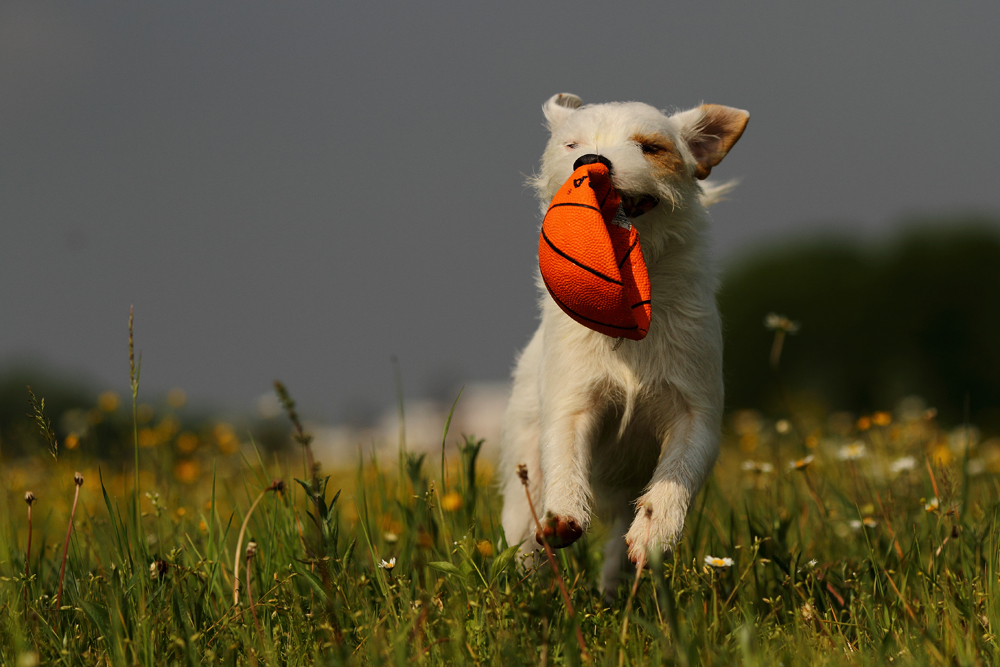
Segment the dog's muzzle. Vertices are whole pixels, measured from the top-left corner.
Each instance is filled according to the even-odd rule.
[[[621,205],[627,217],[634,219],[653,209],[660,202],[657,198],[647,195],[629,195],[621,194]],[[594,154],[585,154],[577,159],[573,165],[574,171],[585,165],[599,163],[605,165],[608,169],[609,174],[613,177],[613,166],[610,160],[605,156]]]

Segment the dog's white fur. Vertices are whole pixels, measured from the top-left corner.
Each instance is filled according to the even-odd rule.
[[[504,503],[502,523],[509,544],[522,543],[522,551],[537,550],[536,530],[516,468],[522,463],[528,467],[530,493],[541,518],[576,522],[585,532],[595,510],[609,515],[611,532],[601,584],[606,592],[615,589],[625,546],[632,561],[642,564],[653,550],[669,550],[680,537],[689,504],[709,473],[717,455],[723,405],[722,334],[715,299],[717,281],[707,249],[707,206],[728,188],[700,183],[741,135],[749,113],[710,104],[668,116],[645,103],[615,103],[584,106],[576,95],[558,94],[542,107],[552,136],[543,155],[540,174],[532,179],[544,210],[581,155],[598,154],[611,160],[613,184],[622,195],[653,195],[660,205],[634,219],[651,282],[652,320],[646,339],[618,341],[577,324],[559,309],[538,278],[541,295],[541,324],[517,361],[511,398],[502,424],[501,463]],[[670,170],[646,154],[635,138],[640,135],[664,138],[676,167]]]

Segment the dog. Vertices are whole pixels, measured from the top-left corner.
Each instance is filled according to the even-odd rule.
[[[588,530],[594,512],[607,516],[611,529],[600,582],[605,594],[614,593],[624,554],[640,568],[654,551],[668,552],[680,538],[689,506],[715,463],[718,452],[723,407],[722,334],[716,302],[717,278],[709,257],[706,209],[732,186],[702,183],[742,135],[750,115],[744,110],[708,104],[670,115],[639,102],[582,105],[580,97],[562,92],[542,105],[550,138],[541,160],[541,171],[528,182],[536,189],[543,211],[582,157],[610,164],[612,183],[622,198],[622,208],[638,232],[651,286],[652,314],[648,335],[642,340],[615,339],[582,326],[560,310],[537,275],[541,298],[541,324],[516,360],[511,396],[503,419],[501,441],[502,524],[508,544],[521,544],[522,553],[537,552],[543,539],[556,549],[569,546]],[[527,470],[527,486],[543,526],[537,531],[517,467]]]

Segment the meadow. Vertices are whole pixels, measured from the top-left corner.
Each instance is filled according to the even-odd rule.
[[[1000,439],[983,439],[973,425],[944,426],[933,408],[914,397],[871,414],[737,411],[727,417],[724,445],[716,468],[688,514],[684,537],[673,553],[637,573],[627,567],[616,598],[607,602],[597,589],[604,529],[599,524],[579,542],[526,571],[502,536],[492,463],[479,456],[482,440],[443,428],[439,452],[410,453],[402,436],[394,458],[366,457],[351,469],[325,470],[312,460],[309,438],[284,387],[276,387],[292,427],[287,447],[268,450],[228,424],[210,422],[188,431],[176,415],[181,395],[153,407],[140,401],[137,365],[133,365],[132,396],[104,395],[76,417],[92,426],[85,436],[57,436],[40,396],[23,398],[36,449],[28,456],[3,459],[0,475],[0,663],[7,665],[408,665],[412,664],[601,665],[990,665],[1000,660],[993,622],[1000,623],[998,588]],[[117,463],[86,454],[103,438],[119,438],[132,449]]]

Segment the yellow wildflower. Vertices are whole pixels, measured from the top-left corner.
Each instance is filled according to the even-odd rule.
[[[138,441],[140,447],[148,448],[153,447],[160,443],[156,431],[150,428],[141,428],[138,433]]]
[[[174,469],[174,475],[177,480],[183,483],[188,484],[194,483],[200,475],[200,467],[197,461],[188,459],[178,461]]]
[[[197,435],[189,431],[185,431],[178,436],[176,442],[177,449],[182,453],[189,454],[197,448],[199,443]]]
[[[492,544],[487,540],[482,540],[477,543],[476,547],[478,552],[484,557],[488,557],[492,556],[494,552]]]
[[[883,411],[874,412],[871,418],[872,423],[878,426],[886,426],[890,424],[892,420],[891,413]]]
[[[136,414],[139,423],[147,423],[155,416],[155,410],[151,405],[143,403],[138,406],[137,405]]]
[[[462,498],[456,491],[449,491],[441,500],[441,507],[446,511],[453,512],[459,510],[462,506]]]
[[[233,454],[237,452],[239,447],[239,442],[231,425],[227,423],[219,423],[213,428],[213,433],[220,451],[224,454]]]
[[[120,397],[116,392],[110,391],[106,391],[101,393],[98,399],[98,408],[103,411],[110,413],[116,411],[120,404]]]
[[[179,388],[172,388],[167,395],[167,402],[172,408],[177,409],[184,406],[187,401],[187,396],[183,389]]]

